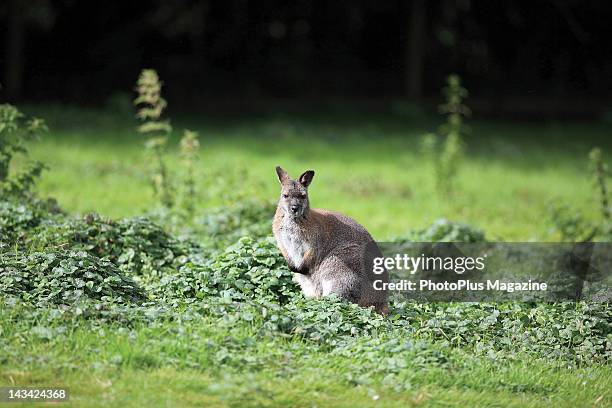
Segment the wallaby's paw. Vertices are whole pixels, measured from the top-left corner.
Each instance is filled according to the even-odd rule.
[[[377,312],[384,315],[388,315],[389,313],[389,309],[387,305],[385,305],[381,307],[376,307],[376,312]]]

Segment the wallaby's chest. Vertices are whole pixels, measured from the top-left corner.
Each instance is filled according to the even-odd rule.
[[[279,245],[283,247],[287,255],[288,259],[294,266],[299,267],[301,266],[305,255],[311,248],[311,247],[304,232],[299,226],[294,223],[283,223],[279,230],[277,238],[279,242]]]

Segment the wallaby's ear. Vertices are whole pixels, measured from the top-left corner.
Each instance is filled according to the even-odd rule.
[[[307,170],[300,176],[298,180],[300,184],[307,188],[311,183],[315,173],[313,170]]]
[[[287,172],[279,166],[276,166],[276,172],[278,176],[280,183],[282,184],[289,178]]]

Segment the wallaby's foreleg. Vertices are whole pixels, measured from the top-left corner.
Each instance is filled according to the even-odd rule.
[[[291,272],[297,273],[301,274],[306,275],[309,273],[309,268],[303,265],[305,264],[302,264],[299,268],[297,267],[292,265],[292,263],[288,262],[288,267]]]
[[[287,263],[289,270],[295,273],[306,275],[310,273],[313,257],[313,250],[308,250],[305,252],[300,265],[295,265],[284,249],[280,249]]]

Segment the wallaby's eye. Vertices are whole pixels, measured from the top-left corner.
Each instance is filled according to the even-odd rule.
[[[307,194],[304,193],[300,194],[300,198],[304,199],[305,197],[306,199],[306,195]]]
[[[282,194],[283,199],[284,198],[288,198],[289,197],[288,194]]]

